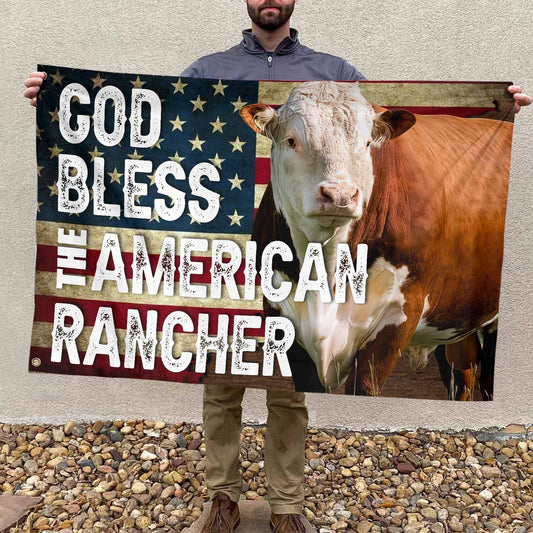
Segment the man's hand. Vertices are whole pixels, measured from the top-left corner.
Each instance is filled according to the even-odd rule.
[[[526,106],[532,104],[532,97],[528,96],[529,95],[522,94],[522,89],[520,86],[510,85],[507,90],[512,94],[513,94],[514,102],[515,113],[519,113],[521,106]]]
[[[32,106],[36,107],[36,98],[43,80],[46,79],[46,72],[32,72],[29,76],[24,82],[26,88],[24,92],[24,96],[29,99]]]

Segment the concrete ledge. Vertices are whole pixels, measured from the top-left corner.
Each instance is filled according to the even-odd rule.
[[[39,496],[35,497],[26,496],[0,495],[0,533],[5,533],[12,527],[16,525],[27,516],[31,509],[42,501],[42,497]]]
[[[270,508],[267,500],[249,500],[241,499],[239,503],[240,517],[240,525],[235,529],[236,533],[272,533],[269,523],[270,521]],[[212,501],[205,502],[202,514],[198,520],[190,527],[183,530],[183,533],[199,533],[206,521],[211,509]],[[306,529],[306,533],[315,533],[318,531],[304,517],[303,519]]]

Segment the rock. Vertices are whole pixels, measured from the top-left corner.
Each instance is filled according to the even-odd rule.
[[[143,494],[146,492],[147,488],[145,484],[139,481],[135,481],[132,486],[132,491],[136,494]]]
[[[186,461],[199,461],[202,457],[200,451],[196,450],[184,450],[181,455]]]
[[[411,484],[411,488],[417,493],[419,494],[419,493],[423,492],[425,487],[423,483],[417,482]]]
[[[364,479],[364,478],[359,477],[355,479],[354,485],[355,489],[359,492],[362,492],[367,489],[367,485]]]
[[[313,458],[309,460],[309,465],[312,470],[317,470],[319,466],[323,466],[324,464],[322,460],[318,458]],[[342,465],[341,461],[340,464]]]
[[[399,473],[406,474],[413,472],[416,470],[415,466],[409,462],[401,462],[401,461],[396,463],[396,469],[397,467]]]
[[[187,448],[190,450],[197,450],[202,443],[202,440],[200,439],[193,439],[188,443]]]
[[[44,448],[45,447],[52,443],[52,439],[50,435],[46,433],[37,433],[36,437],[35,435],[35,440],[40,446]]]
[[[28,459],[24,464],[24,468],[29,474],[33,474],[37,472],[39,469],[39,467],[36,461],[32,459]]]
[[[161,447],[168,450],[175,449],[177,446],[177,442],[169,439],[164,439],[161,443]]]
[[[55,443],[56,442],[62,442],[65,437],[65,435],[64,431],[60,428],[53,428],[52,431],[52,435]]]
[[[151,519],[147,516],[139,516],[135,521],[135,525],[142,531],[143,531],[148,528],[148,526],[152,523]]]
[[[479,494],[484,500],[488,501],[492,500],[493,496],[493,493],[488,489],[483,489]]]
[[[499,468],[495,466],[482,465],[481,469],[481,473],[484,477],[491,478],[498,478],[501,476],[501,472]]]
[[[462,523],[456,518],[458,517],[453,516],[448,522],[449,529],[454,532],[462,532],[464,531],[464,527]]]
[[[368,533],[372,528],[372,522],[368,521],[361,521],[357,526],[357,533]]]
[[[412,464],[415,468],[419,468],[421,465],[421,459],[417,455],[413,453],[409,450],[404,451],[404,456],[407,461]]]
[[[92,430],[95,434],[99,434],[105,425],[103,421],[97,420],[99,421],[95,421],[92,426]]]
[[[146,450],[144,450],[141,454],[140,459],[144,461],[151,461],[157,459],[157,455],[154,454],[149,452]]]
[[[528,452],[529,447],[528,446],[528,442],[526,441],[521,441],[517,443],[517,449],[520,454]]]
[[[73,427],[74,429],[75,423],[76,422],[70,421],[66,423],[63,429],[65,435],[70,435],[72,432]]]
[[[86,431],[85,427],[81,425],[75,425],[72,429],[72,434],[77,437],[83,437]]]
[[[420,510],[420,512],[424,517],[428,519],[435,520],[437,519],[437,514],[436,510],[430,507],[425,507]]]
[[[112,442],[119,442],[123,441],[124,437],[122,433],[119,431],[115,430],[111,430],[108,432],[108,436]]]
[[[165,500],[170,497],[174,494],[174,487],[172,486],[168,486],[170,487],[166,487],[162,490],[160,498],[164,501]]]
[[[435,473],[431,478],[431,483],[432,483],[434,487],[438,488],[441,484],[444,478],[444,476],[440,473]]]

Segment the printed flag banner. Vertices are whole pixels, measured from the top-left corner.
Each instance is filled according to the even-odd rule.
[[[513,101],[504,82],[428,82],[242,81],[115,73],[39,65],[47,74],[37,102],[37,194],[35,304],[29,370],[36,372],[163,380],[185,383],[216,383],[273,389],[432,399],[492,400],[496,339],[513,124]]]

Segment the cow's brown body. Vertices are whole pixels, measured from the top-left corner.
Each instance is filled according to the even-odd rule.
[[[406,300],[402,308],[407,318],[402,324],[385,326],[371,342],[354,354],[354,367],[344,388],[347,394],[375,394],[392,370],[400,353],[423,338],[418,330],[423,314],[425,328],[432,328],[447,338],[443,342],[450,343],[464,338],[497,316],[503,251],[503,240],[513,124],[489,119],[467,119],[442,115],[416,115],[416,123],[408,131],[372,149],[374,183],[371,196],[361,219],[354,221],[349,237],[349,243],[354,257],[358,243],[368,243],[368,269],[377,258],[383,258],[396,267],[408,266],[409,275],[400,288]],[[292,245],[290,230],[282,214],[275,210],[272,189],[269,185],[260,205],[254,225],[253,237],[258,243],[258,258],[267,242],[282,240]],[[274,267],[286,273],[292,280],[297,280],[299,266],[296,258],[292,264],[278,262]],[[385,110],[374,105],[377,112]]]

